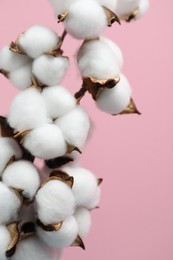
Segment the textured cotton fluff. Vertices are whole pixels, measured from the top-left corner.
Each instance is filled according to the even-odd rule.
[[[22,157],[22,154],[21,149],[20,149],[18,144],[11,138],[7,138],[3,137],[1,138],[0,139],[0,171],[0,175],[1,175],[7,164],[12,157],[15,156],[16,159],[18,159]]]
[[[98,3],[103,6],[108,8],[114,12],[115,12],[116,7],[117,3],[117,0],[97,0]]]
[[[1,182],[0,183],[0,207],[1,211],[0,218],[0,224],[5,224],[10,222],[14,220],[16,220],[17,214],[21,206],[21,202],[16,193],[9,189],[6,185]]]
[[[90,0],[85,0],[81,1],[77,1],[70,5],[68,9],[68,14],[64,22],[67,32],[77,39],[81,39],[94,38],[100,35],[106,27],[107,25],[107,20],[106,15],[103,8],[96,1]]]
[[[77,222],[79,231],[78,232],[79,236],[83,238],[85,238],[88,234],[90,230],[91,226],[91,216],[90,211],[85,208],[77,208],[75,212],[74,216]]]
[[[29,130],[43,125],[47,123],[50,120],[47,116],[47,112],[45,103],[39,91],[33,88],[31,88],[19,93],[15,98],[12,103],[9,110],[8,117],[8,121],[11,127],[19,131]]]
[[[42,228],[37,228],[37,233],[40,239],[48,245],[53,247],[60,248],[64,248],[70,246],[76,239],[78,235],[78,226],[76,221],[74,217],[72,215],[64,220],[62,227],[57,231],[55,232],[46,232],[41,229]]]
[[[56,16],[59,14],[61,14],[67,11],[70,5],[75,2],[80,1],[82,0],[49,0],[49,1],[54,9],[55,9]]]
[[[51,180],[41,188],[38,192],[36,196],[36,207],[38,214],[39,219],[45,224],[56,224],[62,221],[69,216],[70,216],[74,213],[75,205],[75,199],[72,191],[69,186],[62,182],[57,180]]]
[[[30,200],[32,200],[40,184],[40,180],[38,172],[35,166],[30,162],[22,160],[20,160],[9,165],[4,172],[2,178],[3,182],[8,186],[14,188],[23,190],[22,194],[23,194],[24,197]]]
[[[0,225],[0,259],[3,260],[7,260],[6,253],[6,252],[11,241],[11,237],[9,232],[6,226],[2,225]]]
[[[58,35],[53,31],[49,28],[41,26],[37,26],[37,25],[28,29],[27,31],[20,35],[19,40],[19,45],[22,50],[29,56],[32,58],[37,58],[46,52],[50,52],[51,51],[57,46],[59,39]]]
[[[52,124],[48,124],[41,127],[39,127],[33,130],[25,136],[23,142],[23,146],[34,156],[45,160],[52,159],[57,157],[62,156],[66,153],[67,149],[67,145],[66,143],[62,132],[58,126]]]
[[[90,126],[90,121],[88,116],[84,110],[79,106],[78,106],[70,112],[61,117],[54,122],[59,126],[62,131],[65,138],[68,144],[76,146],[79,148],[82,148],[85,143],[89,132]]]
[[[42,55],[42,56],[38,58],[33,62],[33,66],[32,71],[33,73],[40,82],[45,85],[52,86],[58,84],[64,78],[65,74],[69,67],[69,62],[68,58],[62,56],[54,57],[53,57],[49,55]]]
[[[99,40],[95,40],[84,43],[83,45],[82,45],[77,54],[78,66],[82,77],[91,77],[102,80],[113,78],[116,78],[120,73],[120,68],[116,59],[116,57],[113,50],[105,43]]]
[[[108,113],[113,114],[118,114],[120,113],[129,105],[131,96],[131,88],[128,81],[127,80],[124,75],[121,75],[120,77],[120,81],[114,88],[110,89],[101,89],[98,93],[96,103],[98,107],[101,110]]]
[[[116,14],[120,16],[128,15],[130,14],[138,7],[141,0],[118,0],[117,3],[116,10]]]
[[[8,49],[10,48],[9,46],[5,46],[0,52],[0,69],[2,69],[8,72],[15,70],[19,68],[28,62],[31,59],[26,55],[18,54],[13,52]]]
[[[10,72],[8,76],[12,84],[17,88],[21,90],[23,90],[32,85],[32,64],[33,63],[29,62],[18,69],[11,72]]]

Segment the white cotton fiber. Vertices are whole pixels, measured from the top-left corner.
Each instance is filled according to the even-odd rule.
[[[69,7],[72,3],[76,2],[78,0],[49,0],[49,2],[50,2],[52,6],[55,10],[56,15],[61,14],[67,11]]]
[[[75,108],[76,104],[76,100],[72,94],[65,88],[61,86],[54,86],[46,88],[45,88],[42,93],[42,95],[45,101],[47,107],[48,113],[49,116],[54,119],[59,117]]]
[[[20,149],[18,144],[11,138],[7,138],[3,137],[1,138],[0,139],[0,171],[0,175],[1,175],[7,164],[12,157],[15,156],[16,159],[18,159],[22,157],[22,154],[21,149]]]
[[[38,213],[38,217],[45,225],[48,224],[56,224],[62,221],[66,218],[74,213],[75,205],[75,199],[72,191],[70,187],[66,184],[61,181],[55,180],[51,180],[42,187],[38,192],[36,196],[36,208]]]
[[[2,179],[5,184],[10,187],[23,190],[22,195],[27,199],[32,200],[38,188],[39,188],[40,182],[39,174],[36,168],[31,162],[22,160],[20,160],[13,163],[7,167],[3,174]]]
[[[139,6],[137,7],[139,7],[139,11],[136,17],[135,16],[136,19],[140,18],[145,15],[145,14],[148,10],[149,6],[149,0],[140,0]]]
[[[80,207],[82,208],[77,208],[75,212],[74,216],[77,222],[79,231],[78,232],[78,233],[81,238],[85,238],[88,234],[90,230],[91,226],[91,215],[89,210],[85,208]]]
[[[29,130],[40,126],[45,124],[49,122],[49,118],[47,116],[47,112],[45,103],[40,93],[37,89],[33,88],[31,88],[19,93],[15,98],[11,104],[8,115],[8,121],[11,127],[19,131]]]
[[[77,54],[78,65],[80,72],[83,77],[92,77],[96,79],[103,80],[114,78],[118,77],[120,73],[120,67],[118,64],[114,51],[106,43],[99,40],[93,40],[87,42],[82,45]]]
[[[117,0],[97,0],[97,1],[100,5],[108,8],[112,11],[115,12],[116,7],[117,3]]]
[[[11,241],[11,237],[9,232],[6,226],[2,225],[0,225],[0,259],[3,260],[7,260],[6,253],[6,252]]]
[[[66,143],[62,132],[58,126],[51,124],[47,124],[45,125],[37,128],[33,130],[26,135],[23,140],[23,146],[34,156],[45,160],[52,159],[57,157],[62,156],[66,153],[67,149],[67,145]]]
[[[15,70],[19,68],[28,62],[31,59],[28,56],[20,54],[15,53],[9,50],[10,47],[9,46],[5,46],[0,52],[0,69],[2,69],[8,72]]]
[[[19,40],[19,45],[22,50],[29,56],[32,58],[37,58],[46,52],[50,52],[51,51],[57,46],[59,39],[58,35],[52,30],[49,28],[41,26],[36,25],[30,28],[22,34],[20,35]]]
[[[32,71],[33,73],[40,82],[45,85],[52,86],[58,84],[64,78],[65,74],[69,67],[69,62],[68,58],[62,56],[54,57],[50,55],[42,55],[42,56],[38,58],[33,62],[33,66]]]
[[[16,194],[16,193],[9,189],[6,185],[1,182],[0,183],[0,207],[1,211],[0,218],[0,224],[5,224],[10,222],[11,221],[16,220],[17,214],[21,206],[21,202],[19,198]]]
[[[121,75],[120,77],[120,81],[114,88],[110,89],[104,88],[106,89],[100,89],[97,95],[96,103],[98,107],[101,110],[108,113],[113,114],[118,114],[120,113],[129,105],[131,97],[131,88],[128,81],[127,80],[124,75]]]
[[[68,33],[72,35],[74,37],[78,39],[83,39],[94,38],[100,35],[106,27],[107,25],[107,20],[106,15],[103,8],[96,1],[90,0],[85,0],[81,1],[77,1],[70,5],[68,9],[68,14],[64,22],[65,23],[65,27]]]
[[[78,226],[76,221],[74,217],[72,215],[64,220],[62,227],[57,231],[53,232],[47,232],[38,227],[37,229],[37,233],[40,239],[48,245],[53,247],[60,248],[64,248],[69,246],[73,244],[73,243],[76,239],[78,235]]]
[[[89,132],[90,126],[90,121],[88,116],[84,110],[79,106],[77,106],[77,107],[68,113],[56,120],[55,122],[60,128],[61,129],[68,144],[76,146],[79,148],[82,148],[85,143]]]
[[[18,69],[13,71],[9,73],[8,77],[13,85],[17,88],[21,90],[23,90],[32,85],[32,64],[33,63],[29,62]]]
[[[138,9],[139,3],[141,0],[118,0],[117,3],[116,10],[116,14],[121,17],[122,16],[126,15],[130,15],[133,11],[134,13],[134,11],[137,7]]]

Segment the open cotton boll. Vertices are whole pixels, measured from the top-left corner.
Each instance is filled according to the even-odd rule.
[[[2,225],[0,225],[0,259],[3,260],[7,260],[6,253],[6,252],[11,241],[11,238],[10,233],[7,228],[6,226]]]
[[[54,49],[55,49],[58,43],[59,39],[58,35],[52,30],[49,28],[41,26],[36,25],[30,28],[22,34],[20,35],[19,40],[19,46],[26,54],[32,58],[37,58],[46,52],[50,52]]]
[[[100,35],[106,27],[107,25],[107,18],[103,8],[100,5],[100,4],[95,1],[91,0],[76,1],[69,6],[68,11],[69,12],[64,22],[65,24],[66,31],[74,37],[78,39],[83,39],[94,38]]]
[[[11,72],[10,72],[8,76],[12,84],[17,88],[21,90],[23,90],[32,85],[32,63],[30,62],[26,64],[18,69]]]
[[[103,6],[108,8],[114,12],[115,12],[116,7],[117,3],[117,0],[97,0],[98,3]]]
[[[131,88],[129,83],[123,74],[120,77],[120,81],[114,88],[110,89],[104,88],[106,89],[100,89],[97,95],[96,104],[102,111],[112,114],[118,114],[120,113],[129,105],[131,97]]]
[[[62,221],[66,218],[74,213],[75,205],[75,199],[72,191],[69,186],[61,181],[55,180],[51,180],[42,187],[38,192],[36,196],[36,208],[38,213],[38,217],[45,225],[50,224],[56,224]]]
[[[8,72],[15,70],[19,68],[28,62],[31,59],[26,55],[18,54],[11,51],[9,46],[5,46],[0,52],[0,69],[2,69]]]
[[[33,62],[33,66],[32,71],[33,73],[40,82],[45,85],[52,86],[53,86],[59,83],[64,78],[65,74],[69,67],[69,61],[67,57],[60,56],[56,57],[55,57],[48,55],[42,55],[42,56],[38,58]]]
[[[58,248],[64,248],[72,245],[73,243],[76,239],[78,235],[78,226],[76,221],[74,217],[73,216],[69,216],[71,217],[66,218],[63,223],[61,228],[58,231],[50,232],[43,231],[42,229],[38,227],[37,230],[37,234],[41,240],[47,244],[47,245]]]
[[[16,220],[18,211],[21,206],[21,202],[19,198],[16,193],[9,189],[6,185],[1,182],[0,183],[0,207],[1,211],[0,218],[0,224],[5,224],[10,222],[14,220]]]
[[[90,126],[90,121],[88,116],[84,110],[79,106],[77,106],[77,107],[68,113],[56,120],[55,123],[59,126],[62,131],[65,138],[68,144],[76,146],[79,148],[82,148],[85,143],[89,132]]]
[[[46,160],[52,159],[61,156],[65,154],[67,150],[67,145],[66,143],[62,132],[58,126],[51,124],[47,124],[45,125],[37,128],[31,131],[26,135],[25,136],[23,140],[23,145],[33,156]]]
[[[39,174],[36,168],[32,163],[28,161],[20,160],[9,165],[5,170],[2,177],[3,182],[8,186],[14,188],[23,190],[22,195],[27,199],[32,200],[38,188],[39,188],[40,182]]]
[[[129,15],[138,7],[141,0],[117,0],[116,12],[117,16],[118,14],[120,17],[126,15],[130,14]]]
[[[139,11],[136,16],[135,18],[137,19],[140,18],[145,15],[145,14],[148,10],[149,6],[149,0],[140,0],[139,7],[138,5]]]
[[[8,121],[11,127],[17,130],[18,131],[30,130],[43,125],[49,122],[50,119],[47,116],[47,111],[45,103],[39,91],[40,90],[34,89],[36,88],[31,88],[19,93],[15,98],[11,104],[8,115]]]
[[[10,159],[11,159],[14,155],[16,159],[18,159],[22,157],[22,153],[20,148],[18,144],[12,138],[8,138],[2,137],[4,138],[0,138],[0,170],[0,175],[1,175]]]
[[[49,116],[54,119],[59,117],[75,108],[76,104],[76,100],[74,97],[68,90],[61,86],[53,86],[51,87],[45,88],[42,93],[44,99],[47,107],[48,113]]]
[[[91,226],[91,215],[89,210],[85,208],[80,207],[82,208],[77,208],[75,212],[74,216],[77,222],[79,231],[78,232],[79,236],[83,238],[85,238],[88,234],[90,230]]]

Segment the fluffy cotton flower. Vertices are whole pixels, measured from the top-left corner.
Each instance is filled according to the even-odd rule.
[[[42,187],[38,192],[36,196],[36,207],[38,212],[38,216],[41,221],[45,224],[56,224],[62,221],[66,218],[74,213],[75,203],[75,199],[72,191],[68,185],[60,181],[56,180],[51,180]]]
[[[76,221],[74,217],[72,215],[64,220],[62,227],[57,231],[53,232],[47,232],[38,227],[37,229],[37,233],[40,239],[48,245],[54,247],[60,248],[64,248],[70,246],[76,239],[78,235],[78,226]]]
[[[65,88],[61,86],[54,86],[46,88],[45,88],[42,93],[44,99],[46,104],[49,116],[54,119],[59,117],[75,108],[76,104],[76,100],[72,94]]]
[[[128,81],[127,80],[124,75],[121,75],[120,77],[120,81],[115,87],[111,89],[107,89],[107,88],[99,90],[97,97],[96,103],[98,107],[99,108],[103,111],[112,114],[118,114],[124,111],[125,108],[129,105],[131,96],[131,88]]]
[[[14,155],[16,159],[18,159],[22,157],[22,153],[21,150],[18,145],[14,140],[15,139],[9,138],[0,138],[0,170],[0,176],[3,171],[5,167],[9,161]]]
[[[11,237],[9,232],[6,226],[2,225],[0,225],[0,259],[3,260],[7,260],[6,253],[6,252],[11,241]]]
[[[31,88],[19,93],[15,98],[12,103],[9,110],[8,117],[8,121],[11,127],[19,131],[27,130],[35,128],[45,124],[50,120],[47,116],[47,112],[45,103],[40,93],[37,89]]]
[[[138,9],[139,4],[141,0],[118,0],[117,3],[116,10],[116,14],[120,16],[121,18],[121,16],[130,15],[137,7]]]
[[[84,110],[79,106],[77,106],[77,107],[68,113],[56,120],[55,122],[60,128],[61,129],[68,144],[76,146],[79,148],[82,148],[86,141],[90,127],[90,121],[88,116]]]
[[[103,6],[108,8],[114,12],[115,12],[116,7],[117,3],[117,0],[97,0],[98,3]]]
[[[49,28],[41,26],[37,26],[37,25],[30,28],[22,34],[20,35],[19,40],[19,46],[26,54],[32,58],[37,58],[46,52],[51,52],[57,46],[59,39],[58,35],[53,31]]]
[[[0,69],[2,69],[8,72],[15,70],[19,68],[28,62],[31,59],[26,55],[18,54],[11,51],[10,52],[9,46],[5,46],[0,52]]]
[[[17,215],[18,212],[21,205],[21,202],[19,198],[16,194],[16,193],[9,189],[6,185],[1,182],[0,183],[0,207],[1,211],[0,218],[0,224],[5,224],[16,219]]]
[[[33,130],[26,135],[25,136],[23,140],[23,146],[34,156],[46,160],[55,158],[61,156],[65,154],[67,150],[67,145],[66,143],[62,132],[58,126],[52,124],[48,124],[41,127],[39,127]]]
[[[65,27],[68,33],[72,35],[74,37],[80,39],[94,38],[100,35],[103,31],[107,25],[107,18],[103,8],[96,1],[90,0],[84,0],[82,1],[77,1],[71,4],[68,9],[68,14],[65,20]]]
[[[90,230],[91,226],[91,216],[90,211],[85,208],[77,208],[77,210],[75,212],[74,216],[77,222],[78,226],[79,229],[78,234],[83,238],[87,236]]]
[[[30,162],[22,160],[20,160],[9,165],[5,170],[2,177],[3,182],[8,186],[14,188],[23,190],[22,194],[23,194],[24,197],[30,200],[33,198],[40,184],[40,180],[38,172],[35,166]]]
[[[17,88],[21,90],[23,90],[32,85],[32,64],[33,63],[29,62],[18,69],[11,72],[10,72],[8,76],[12,84]]]
[[[45,85],[52,86],[58,84],[64,78],[65,74],[69,67],[69,61],[67,57],[60,56],[56,57],[55,57],[48,55],[42,55],[42,56],[36,59],[35,60],[33,63],[33,67],[32,69],[33,73],[40,82]]]

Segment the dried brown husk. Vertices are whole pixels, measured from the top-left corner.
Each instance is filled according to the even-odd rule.
[[[71,154],[73,151],[77,151],[78,153],[82,154],[82,151],[77,147],[73,145],[68,144],[67,151],[66,150],[67,154]]]
[[[103,183],[103,179],[101,178],[99,178],[98,181],[98,186],[99,186]]]
[[[37,225],[43,229],[44,231],[49,232],[54,232],[60,230],[61,226],[62,228],[63,223],[64,222],[62,222],[55,224],[50,224],[46,225],[42,223],[38,218],[37,221]]]
[[[139,13],[139,7],[136,8],[131,12],[120,17],[120,19],[126,21],[126,22],[130,22],[135,19],[136,19],[136,18]]]
[[[48,168],[52,169],[56,169],[61,167],[69,163],[69,162],[73,162],[74,160],[74,159],[68,156],[60,156],[62,157],[53,158],[55,159],[46,160],[45,163]]]
[[[127,107],[124,111],[120,113],[120,115],[129,114],[136,114],[141,115],[141,114],[137,108],[137,107],[133,99],[131,97],[129,105]]]
[[[114,22],[116,22],[120,24],[121,24],[120,18],[112,11],[108,8],[104,6],[102,6],[106,15],[108,22],[108,26],[111,27]]]
[[[16,246],[20,238],[20,234],[18,228],[19,222],[15,222],[13,223],[9,223],[11,224],[7,225],[7,228],[10,234],[11,238],[11,240],[6,252],[6,257],[11,257],[15,252]]]
[[[50,178],[54,177],[59,178],[57,179],[63,182],[69,186],[71,188],[72,188],[74,183],[74,179],[73,177],[68,175],[69,174],[65,172],[60,170],[55,170],[50,173]]]
[[[20,240],[23,240],[36,235],[35,223],[33,222],[27,222],[23,224],[22,225],[20,229]]]
[[[20,38],[24,33],[23,31],[18,37],[15,42],[12,41],[10,45],[10,48],[9,48],[12,52],[23,55],[27,55],[26,54],[20,47],[19,42]]]
[[[0,136],[3,137],[13,137],[14,131],[14,129],[10,127],[8,123],[6,118],[2,116],[0,116]]]
[[[58,18],[58,23],[63,22],[64,22],[69,13],[67,10],[66,12],[65,12],[61,14],[59,14],[57,18]]]
[[[76,247],[81,247],[84,251],[85,249],[85,245],[81,237],[78,235],[76,239],[71,246]]]

